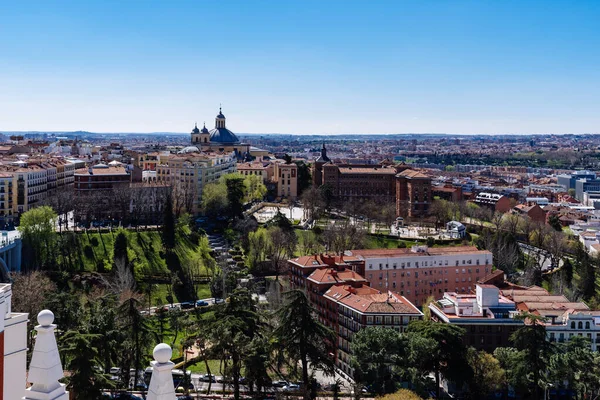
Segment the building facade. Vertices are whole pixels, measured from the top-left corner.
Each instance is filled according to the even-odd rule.
[[[199,152],[195,145],[182,150],[179,154],[175,154],[168,157],[161,157],[161,163],[157,165],[156,176],[157,182],[173,188],[175,202],[181,203],[173,205],[197,215],[200,211],[203,188],[208,184],[218,181],[221,176],[237,171],[237,159],[234,152],[224,153]]]
[[[475,294],[461,294],[454,292],[446,292],[441,299],[429,305],[432,320],[437,322],[455,325],[465,329],[463,340],[465,346],[472,347],[478,350],[484,350],[491,353],[498,347],[504,347],[511,346],[510,335],[523,325],[523,321],[513,317],[519,313],[514,302],[502,295],[497,287],[492,285],[475,284]]]

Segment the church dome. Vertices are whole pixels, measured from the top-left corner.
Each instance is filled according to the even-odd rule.
[[[212,143],[235,144],[239,143],[239,139],[233,132],[226,128],[216,128],[210,131],[210,139]]]
[[[197,124],[196,124],[194,129],[192,130],[192,134],[199,134],[200,132],[200,131],[197,126]]]
[[[189,153],[200,152],[200,150],[195,146],[188,146],[186,147],[185,147],[178,152],[178,154],[185,154]]]
[[[215,129],[210,131],[210,139],[211,143],[232,144],[239,144],[239,139],[233,132],[226,128],[226,120],[220,108],[219,113],[216,118],[215,123]]]
[[[205,123],[201,131],[201,133],[205,134],[209,134],[210,133],[208,129],[207,130]]]

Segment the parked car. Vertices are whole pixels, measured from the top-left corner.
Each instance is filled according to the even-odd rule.
[[[206,301],[202,300],[198,300],[198,302],[197,300],[195,304],[196,306],[197,307],[204,307],[209,305]]]
[[[288,385],[288,382],[283,380],[272,381],[272,386],[278,388],[282,388]]]
[[[193,400],[193,398],[189,395],[184,395],[183,396],[179,396],[178,395],[177,400]]]
[[[136,396],[132,394],[123,392],[118,394],[113,397],[116,400],[144,400],[140,397]]]
[[[209,382],[216,383],[216,379],[215,376],[208,374],[204,375],[203,375],[198,379],[202,382]]]
[[[299,391],[300,389],[300,385],[291,383],[283,387],[282,388],[283,391]]]
[[[194,308],[194,303],[192,302],[182,302],[180,305],[181,309],[189,309]]]

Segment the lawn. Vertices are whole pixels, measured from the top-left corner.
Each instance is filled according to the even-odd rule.
[[[158,306],[167,304],[166,298],[170,292],[174,297],[174,302],[180,303],[182,300],[177,298],[176,294],[171,290],[171,284],[154,284],[151,296],[152,300],[152,306]],[[211,296],[210,285],[207,283],[203,284],[196,284],[197,290],[197,298],[200,299],[210,298]]]
[[[129,259],[134,263],[136,272],[145,275],[162,275],[169,274],[163,254],[163,249],[160,231],[141,231],[125,230],[128,241],[128,251]],[[100,233],[89,231],[77,234],[77,245],[82,254],[79,261],[83,263],[83,269],[87,271],[97,271],[99,266],[104,265],[105,270],[110,270],[112,263],[114,241],[118,232]],[[187,235],[178,235],[175,251],[181,261],[199,265],[199,275],[210,276],[203,262],[209,251],[208,243],[206,238],[200,238],[200,244],[191,243]]]

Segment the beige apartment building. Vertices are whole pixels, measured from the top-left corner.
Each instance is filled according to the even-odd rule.
[[[238,172],[244,176],[253,175],[261,176],[266,186],[273,185],[278,198],[286,198],[292,200],[296,200],[298,195],[298,168],[295,163],[287,164],[282,160],[275,160],[273,161],[258,161],[242,163],[238,164]]]
[[[194,214],[199,214],[203,189],[207,184],[218,181],[221,176],[238,171],[235,153],[200,153],[196,147],[192,146],[183,149],[180,153],[165,157],[161,157],[161,163],[156,166],[156,181],[173,187],[176,208],[185,209]]]

